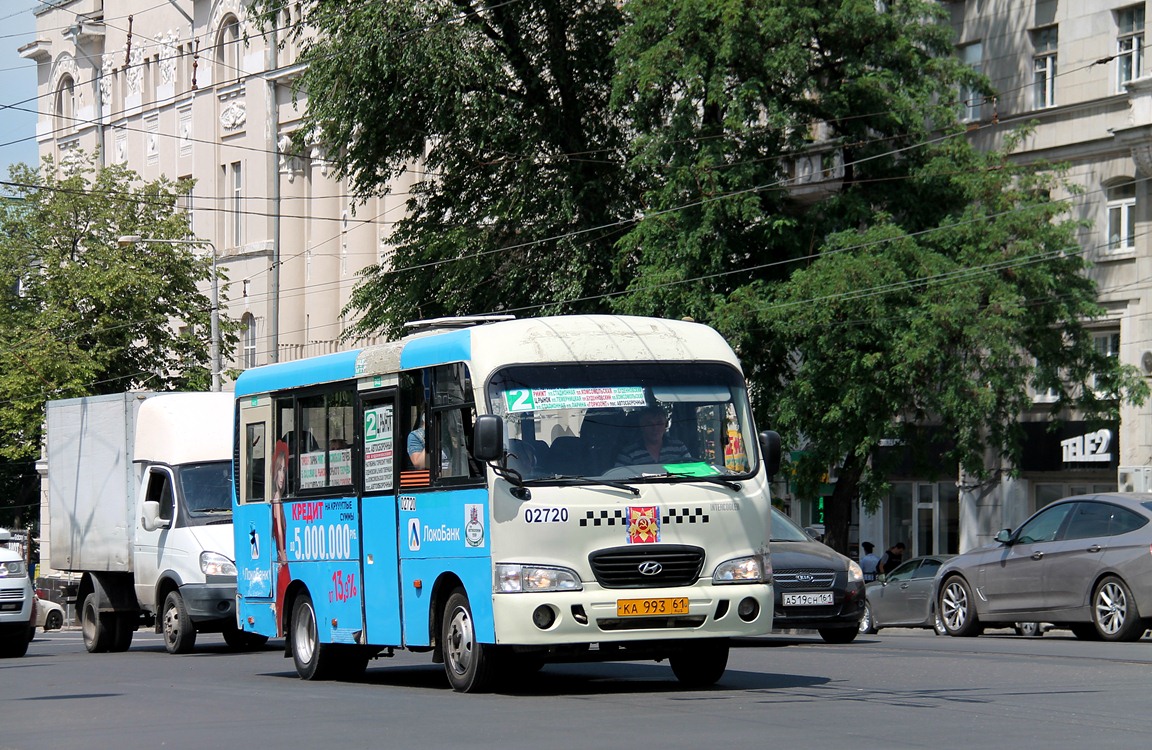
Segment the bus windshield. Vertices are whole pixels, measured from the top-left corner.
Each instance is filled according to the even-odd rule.
[[[746,476],[756,472],[756,445],[744,381],[739,372],[726,364],[708,363],[627,362],[513,366],[498,371],[489,382],[487,391],[489,411],[505,419],[508,463],[526,482],[575,477],[633,481],[689,481],[712,476]]]

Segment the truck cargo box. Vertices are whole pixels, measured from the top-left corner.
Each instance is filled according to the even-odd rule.
[[[141,403],[155,393],[140,392],[51,401],[46,405],[46,455],[49,485],[49,514],[51,527],[50,564],[57,570],[127,572],[132,571],[132,550],[139,468],[133,464],[133,447],[137,413]]]

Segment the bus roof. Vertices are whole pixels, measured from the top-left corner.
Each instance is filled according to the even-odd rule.
[[[739,368],[738,360],[723,338],[709,326],[687,321],[628,316],[576,315],[505,320],[467,327],[424,331],[376,346],[251,369],[241,374],[234,389],[237,397],[276,390],[465,361],[471,362],[472,378],[485,379],[494,370],[508,365],[537,363],[645,361],[657,360],[725,362]]]

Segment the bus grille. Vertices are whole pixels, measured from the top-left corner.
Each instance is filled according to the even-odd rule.
[[[704,562],[704,552],[702,548],[684,545],[648,545],[610,548],[592,553],[589,558],[592,571],[598,583],[605,588],[613,589],[632,588],[652,588],[693,585],[697,580]],[[658,567],[658,572],[646,574],[641,572],[642,567],[650,571]]]

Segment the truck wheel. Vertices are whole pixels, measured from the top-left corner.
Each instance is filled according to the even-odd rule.
[[[166,650],[172,654],[186,654],[193,650],[196,639],[196,631],[181,596],[178,591],[172,591],[166,596],[162,611],[162,628]]]
[[[725,672],[729,654],[730,645],[728,639],[712,639],[688,644],[684,650],[670,656],[669,661],[674,674],[682,685],[691,688],[705,688],[714,685]],[[857,631],[851,628],[849,631],[855,636]]]
[[[110,626],[111,615],[102,615],[99,611],[97,595],[90,592],[85,598],[82,606],[81,617],[82,634],[86,650],[90,653],[101,653],[108,652],[112,643],[113,635]]]
[[[465,591],[458,587],[449,596],[443,612],[441,623],[441,641],[444,657],[445,672],[454,691],[466,693],[486,691],[492,685],[497,669],[496,646],[478,643],[469,602]]]
[[[299,676],[306,680],[321,680],[330,679],[335,676],[338,666],[338,659],[334,645],[321,643],[319,639],[317,619],[313,602],[309,594],[301,593],[295,601],[292,611],[290,627],[291,649],[293,660]]]
[[[129,649],[134,637],[136,616],[134,615],[121,614],[114,617],[114,622],[112,638],[109,648],[109,652],[123,652]]]

